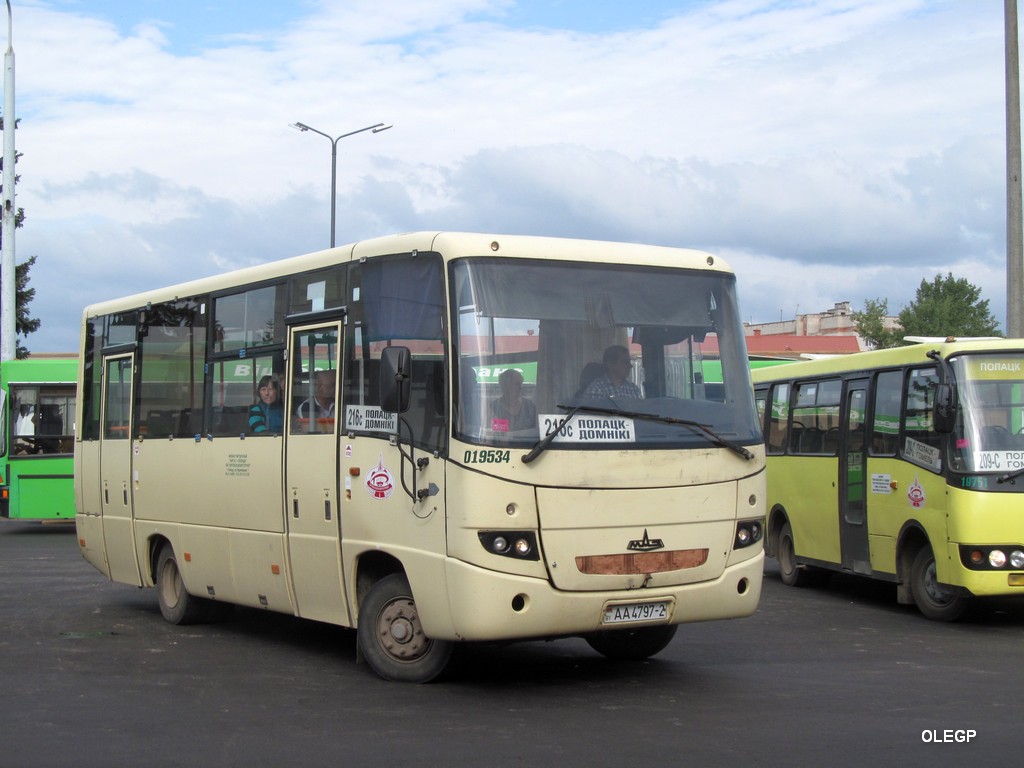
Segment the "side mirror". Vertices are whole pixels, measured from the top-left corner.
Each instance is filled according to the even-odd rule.
[[[402,413],[408,410],[410,402],[411,384],[411,353],[408,347],[395,346],[385,348],[382,353],[380,364],[380,385],[379,392],[380,406],[383,411],[389,413]]]
[[[937,384],[932,411],[933,428],[937,433],[946,434],[951,433],[955,426],[957,412],[955,387],[947,383]]]

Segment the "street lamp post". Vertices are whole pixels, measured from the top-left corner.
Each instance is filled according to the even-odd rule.
[[[14,68],[15,62],[12,39],[13,21],[10,0],[7,0],[8,22],[8,43],[4,58],[3,139],[3,169],[2,212],[2,247],[0,251],[0,361],[13,360],[16,356],[16,272],[14,243],[17,213],[15,202],[15,168],[16,156],[14,135],[16,128],[14,89]]]
[[[341,139],[367,131],[378,133],[390,129],[393,125],[380,123],[349,132],[333,138],[326,133],[300,122],[296,122],[290,126],[302,132],[310,131],[325,137],[332,143],[331,204],[330,247],[335,247],[336,201],[336,192],[337,144]]]

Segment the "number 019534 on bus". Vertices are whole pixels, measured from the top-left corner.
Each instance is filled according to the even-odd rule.
[[[656,602],[632,603],[610,605],[605,608],[602,624],[617,624],[633,622],[667,620],[669,616],[669,609],[670,601],[660,601]]]

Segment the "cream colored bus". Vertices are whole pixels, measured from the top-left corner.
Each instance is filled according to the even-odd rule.
[[[768,553],[777,557],[783,583],[798,586],[822,581],[830,572],[841,571],[896,583],[899,603],[914,604],[929,619],[951,621],[961,616],[973,597],[1024,596],[1024,342],[1020,339],[951,340],[922,339],[910,346],[775,367],[754,372],[757,402],[765,420],[768,473]]]
[[[756,609],[761,588],[764,461],[732,271],[721,261],[703,252],[626,244],[478,234],[416,233],[371,240],[88,307],[84,312],[75,466],[79,544],[86,559],[114,581],[156,588],[162,615],[178,624],[204,620],[232,603],[355,628],[360,656],[385,679],[426,682],[442,672],[457,642],[584,636],[598,652],[613,658],[644,658],[664,648],[679,623],[746,616]],[[703,361],[716,364],[716,384],[704,386]]]

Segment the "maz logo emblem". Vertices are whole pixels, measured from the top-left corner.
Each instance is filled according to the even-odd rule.
[[[649,538],[648,532],[645,528],[643,538],[638,540],[631,540],[627,546],[627,550],[648,551],[664,548],[664,542],[660,539],[653,539]]]

